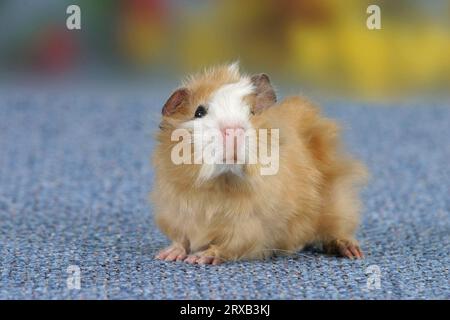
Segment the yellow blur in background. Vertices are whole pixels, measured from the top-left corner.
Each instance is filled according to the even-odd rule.
[[[1,62],[15,69],[24,69],[30,72],[54,72],[70,74],[73,70],[86,69],[86,65],[114,70],[120,75],[138,73],[153,77],[169,74],[176,76],[214,64],[239,60],[244,69],[250,72],[267,72],[284,84],[305,86],[356,98],[381,98],[425,94],[448,94],[450,79],[450,0],[425,1],[399,0],[394,1],[336,0],[243,0],[189,1],[131,0],[88,1],[69,1],[80,5],[83,17],[83,29],[76,33],[61,29],[58,37],[36,45],[40,30],[65,27],[55,10],[55,18],[35,19],[35,27],[21,33],[20,41],[12,41],[14,34],[2,45],[10,55],[0,55]],[[381,30],[369,30],[365,24],[370,15],[367,11],[368,5],[378,5],[381,10]],[[12,1],[4,1],[0,6],[0,17],[6,13]],[[64,6],[67,1],[58,1],[54,6]],[[63,51],[59,43],[66,43]],[[66,38],[72,39],[68,47]],[[39,52],[39,59],[32,53]],[[66,39],[61,42],[61,33]],[[59,64],[53,61],[64,61]]]
[[[427,12],[414,1],[402,1],[320,0],[316,1],[284,0],[280,1],[264,0],[241,1],[233,0],[220,2],[215,8],[215,14],[210,14],[206,22],[201,13],[188,15],[186,26],[180,42],[180,51],[186,59],[179,58],[190,68],[194,69],[208,63],[239,57],[244,64],[256,69],[262,66],[290,81],[298,80],[311,85],[323,87],[353,95],[368,97],[403,95],[410,92],[434,90],[445,91],[450,87],[450,53],[449,2],[444,2]],[[369,30],[365,24],[370,15],[366,11],[369,4],[377,4],[381,10],[381,30]]]

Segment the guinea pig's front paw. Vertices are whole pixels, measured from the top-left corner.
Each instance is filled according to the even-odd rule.
[[[185,248],[180,244],[176,243],[173,243],[173,244],[158,252],[158,254],[154,257],[157,259],[167,261],[183,261],[187,256],[187,252]]]
[[[204,265],[206,264],[217,265],[223,262],[223,260],[219,258],[215,250],[211,249],[207,249],[207,250],[188,255],[184,262],[191,264],[197,264]]]

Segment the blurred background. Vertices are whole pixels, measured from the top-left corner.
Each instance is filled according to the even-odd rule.
[[[0,0],[0,82],[5,83],[27,79],[54,81],[89,81],[127,83],[171,82],[185,74],[213,64],[239,60],[243,69],[248,72],[268,72],[279,87],[300,88],[348,98],[367,99],[385,99],[414,96],[448,96],[450,80],[450,0],[421,1],[409,0],[384,1],[346,0],[225,0],[208,1],[154,0]],[[82,30],[66,30],[66,9],[69,4],[78,4],[81,8]],[[366,26],[367,8],[371,3],[381,6],[382,30],[369,30]]]

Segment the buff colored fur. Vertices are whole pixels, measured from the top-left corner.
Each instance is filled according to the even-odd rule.
[[[359,222],[360,202],[358,198],[357,188],[366,176],[365,168],[342,151],[338,126],[334,121],[324,118],[310,102],[300,97],[290,97],[250,118],[254,128],[280,128],[280,165],[278,174],[271,176],[260,176],[257,165],[246,165],[244,179],[231,175],[223,175],[199,185],[195,184],[200,165],[174,165],[170,159],[171,148],[177,142],[170,142],[171,131],[184,121],[189,120],[197,107],[215,90],[224,84],[239,81],[239,74],[224,66],[204,72],[184,83],[191,93],[188,101],[180,106],[179,111],[171,117],[164,116],[157,137],[158,142],[153,159],[156,177],[151,199],[154,205],[156,222],[161,229],[174,243],[171,248],[179,260],[185,260],[188,254],[200,257],[213,257],[215,260],[196,260],[205,262],[244,259],[260,259],[275,253],[292,253],[310,244],[321,243],[326,250],[351,257],[348,252],[359,249],[354,234]],[[249,96],[248,101],[252,101],[253,97]]]

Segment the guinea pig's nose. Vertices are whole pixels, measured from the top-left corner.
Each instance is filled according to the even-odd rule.
[[[239,136],[243,135],[245,131],[243,127],[238,125],[239,126],[227,126],[221,127],[221,130],[222,134],[225,138],[228,137],[235,136]]]

